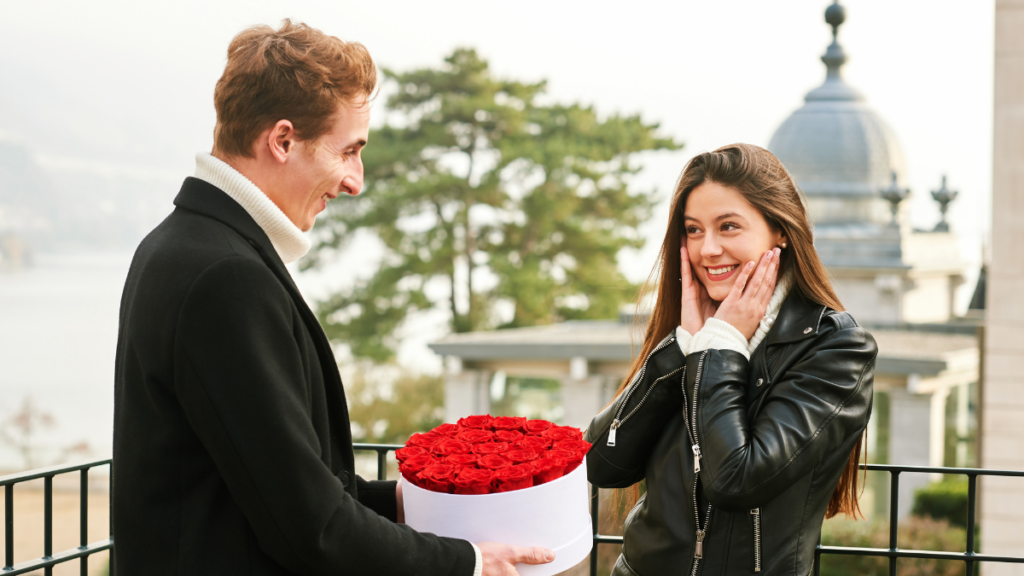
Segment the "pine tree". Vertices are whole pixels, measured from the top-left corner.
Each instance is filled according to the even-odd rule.
[[[566,319],[615,318],[619,304],[634,297],[636,289],[617,269],[616,256],[622,248],[643,245],[636,227],[648,218],[655,200],[654,191],[628,191],[628,179],[640,169],[632,160],[639,151],[680,149],[674,140],[656,135],[658,124],[646,124],[637,116],[612,115],[603,119],[589,106],[538,103],[546,84],[496,79],[473,49],[457,49],[438,67],[399,73],[384,69],[385,79],[394,89],[386,99],[386,125],[372,131],[363,154],[366,184],[362,195],[332,204],[328,217],[318,225],[322,240],[304,266],[315,266],[347,244],[359,230],[371,231],[386,249],[382,263],[374,276],[320,303],[318,309],[329,338],[349,344],[354,356],[382,362],[393,358],[396,331],[410,312],[441,307],[449,313],[453,332],[544,324]],[[428,298],[427,285],[443,280],[447,294],[442,300]],[[512,318],[498,319],[495,306],[502,301]]]

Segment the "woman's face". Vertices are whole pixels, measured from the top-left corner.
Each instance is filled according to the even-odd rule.
[[[692,272],[705,287],[711,299],[719,302],[725,299],[734,284],[738,273],[748,261],[758,262],[767,251],[781,244],[785,239],[780,232],[772,230],[759,210],[752,206],[737,189],[712,182],[706,182],[691,190],[684,209],[684,235],[682,240],[687,250]]]

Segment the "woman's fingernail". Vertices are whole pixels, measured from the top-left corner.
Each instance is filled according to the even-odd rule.
[[[748,271],[752,269],[753,268],[755,263],[752,261],[751,261],[747,263],[746,268]]]
[[[781,254],[781,249],[779,248],[774,248],[773,251],[775,255],[775,256],[779,256],[780,252]]]

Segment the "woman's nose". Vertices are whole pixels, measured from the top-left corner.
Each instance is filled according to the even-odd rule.
[[[705,237],[701,247],[701,256],[707,258],[715,257],[721,254],[721,245],[718,243],[716,238],[711,234],[707,234]]]

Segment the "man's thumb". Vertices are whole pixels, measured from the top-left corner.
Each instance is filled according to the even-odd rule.
[[[519,548],[514,559],[514,563],[523,563],[532,565],[548,563],[555,559],[555,553],[548,549],[540,547],[530,547],[528,548]]]

